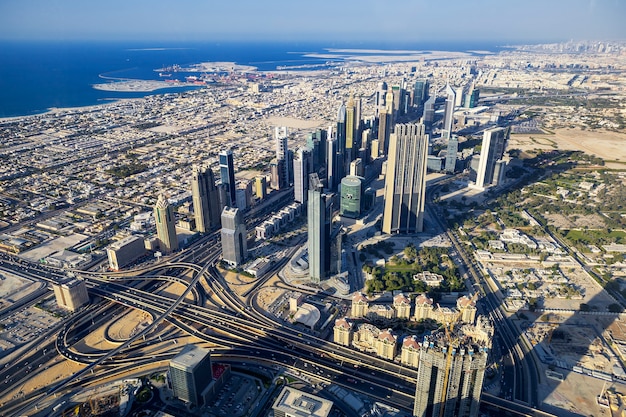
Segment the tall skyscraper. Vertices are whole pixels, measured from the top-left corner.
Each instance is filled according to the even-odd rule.
[[[309,150],[305,149],[299,148],[296,153],[293,165],[294,177],[294,200],[302,204],[306,203],[308,194],[309,173],[310,157],[311,154]]]
[[[351,93],[346,108],[346,121],[345,125],[346,133],[345,158],[348,165],[354,158],[356,142],[356,135],[355,137],[356,130],[356,109],[354,99]]]
[[[362,209],[363,194],[362,191],[362,180],[360,177],[351,175],[343,178],[341,182],[340,205],[340,215],[351,218],[356,218],[360,217]]]
[[[232,150],[229,150],[220,152],[219,157],[220,172],[221,182],[225,189],[226,193],[226,200],[223,205],[232,207],[236,207],[236,187],[234,171],[234,162]]]
[[[327,147],[327,163],[326,161],[327,186],[329,190],[335,190],[340,179],[338,170],[337,151],[337,142],[333,137],[326,141]]]
[[[425,125],[420,124],[396,124],[394,133],[390,135],[389,153],[385,180],[384,203],[383,225],[382,229],[384,233],[417,233],[423,231],[423,224],[427,160],[428,137],[425,133]]]
[[[327,277],[330,267],[330,247],[331,217],[332,211],[327,196],[323,192],[323,187],[317,174],[313,173],[309,177],[310,182],[309,186],[307,207],[308,223],[308,246],[309,274],[310,278],[313,283],[319,283]]]
[[[454,173],[456,165],[458,150],[458,136],[452,134],[448,142],[445,163],[445,171],[448,173]]]
[[[213,378],[211,360],[209,351],[198,347],[194,345],[187,345],[183,350],[170,361],[169,368],[170,380],[173,392],[175,397],[185,402],[193,404],[197,406],[203,403],[201,395],[203,390],[210,384]]]
[[[222,227],[221,232],[222,256],[224,261],[233,266],[237,266],[244,262],[247,256],[247,235],[246,226],[241,211],[237,208],[225,207],[222,213],[221,218]]]
[[[465,325],[460,328],[449,333],[438,332],[425,337],[420,346],[415,399],[413,415],[417,417],[475,417],[479,415],[479,403],[487,361],[488,353],[491,347],[493,334],[493,326],[485,318],[479,318],[477,325]]]
[[[179,249],[175,227],[176,221],[172,207],[167,199],[163,194],[159,194],[156,204],[154,208],[154,213],[157,235],[161,252],[168,254]]]
[[[256,197],[260,200],[262,200],[266,198],[267,194],[267,183],[266,176],[264,175],[260,175],[255,178],[255,191]]]
[[[424,104],[424,103],[428,98],[429,84],[427,79],[420,79],[415,82],[414,86],[413,105],[419,107]]]
[[[424,104],[423,119],[423,123],[427,126],[425,127],[430,130],[434,121],[436,96],[435,95],[428,97]]]
[[[447,83],[445,93],[446,91],[446,96],[444,118],[442,137],[450,138],[454,122],[454,110],[456,98],[456,93],[452,87]]]
[[[346,146],[346,105],[342,102],[338,110],[337,118],[336,133],[336,137],[338,145],[337,148],[340,153],[344,154]]]
[[[385,107],[385,103],[386,95],[388,88],[387,84],[384,82],[380,82],[376,91],[375,96],[376,116],[378,116],[380,109],[384,108]]]
[[[484,132],[476,180],[474,188],[483,190],[489,185],[493,184],[495,167],[497,161],[502,159],[509,130],[501,127],[489,129]]]
[[[210,167],[201,167],[193,164],[192,170],[191,191],[197,230],[202,233],[207,232],[219,226],[221,210],[219,196],[219,191],[216,186],[213,172]]]
[[[288,160],[289,160],[288,143],[288,131],[286,127],[275,127],[275,142],[276,156],[279,166],[279,180],[281,189],[289,186],[290,170]]]
[[[387,108],[382,108],[384,109],[380,109],[379,115],[378,132],[378,147],[379,145],[378,153],[386,155],[388,150],[389,139],[391,128],[391,115],[387,113]]]

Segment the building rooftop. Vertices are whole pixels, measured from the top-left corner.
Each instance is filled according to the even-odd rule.
[[[181,352],[170,361],[170,366],[181,369],[193,369],[209,354],[208,350],[198,347],[194,345],[186,345]]]
[[[283,411],[287,415],[294,417],[306,416],[323,417],[327,417],[329,414],[333,405],[333,402],[314,395],[303,392],[289,387],[285,387],[277,398],[272,409]]]

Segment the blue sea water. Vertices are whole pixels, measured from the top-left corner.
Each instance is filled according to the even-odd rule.
[[[182,91],[180,88],[163,89],[147,93],[115,92],[96,90],[91,85],[106,82],[101,76],[126,78],[163,80],[155,69],[176,64],[183,67],[202,62],[217,61],[230,61],[245,65],[253,65],[262,70],[274,70],[278,66],[284,66],[324,64],[328,59],[305,57],[306,52],[325,53],[327,48],[438,50],[456,51],[479,50],[495,51],[499,49],[493,45],[445,44],[348,44],[221,42],[173,44],[141,42],[15,42],[2,41],[0,45],[0,117],[27,115],[41,113],[52,107],[72,107],[98,104],[113,99],[143,97],[148,95]]]

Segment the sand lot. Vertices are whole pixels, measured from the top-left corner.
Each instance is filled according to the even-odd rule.
[[[621,169],[626,169],[626,148],[623,143],[626,143],[626,133],[622,133],[607,131],[591,131],[571,129],[557,129],[554,134],[517,134],[511,135],[508,147],[526,150],[538,149],[549,150],[559,149],[562,150],[578,150],[590,155],[595,155],[607,161],[607,167]]]

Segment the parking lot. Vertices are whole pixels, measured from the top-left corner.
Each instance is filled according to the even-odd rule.
[[[219,416],[241,416],[247,413],[251,405],[255,403],[260,391],[259,382],[253,378],[239,374],[232,374],[230,379],[212,400],[208,401],[207,408],[211,414]]]

